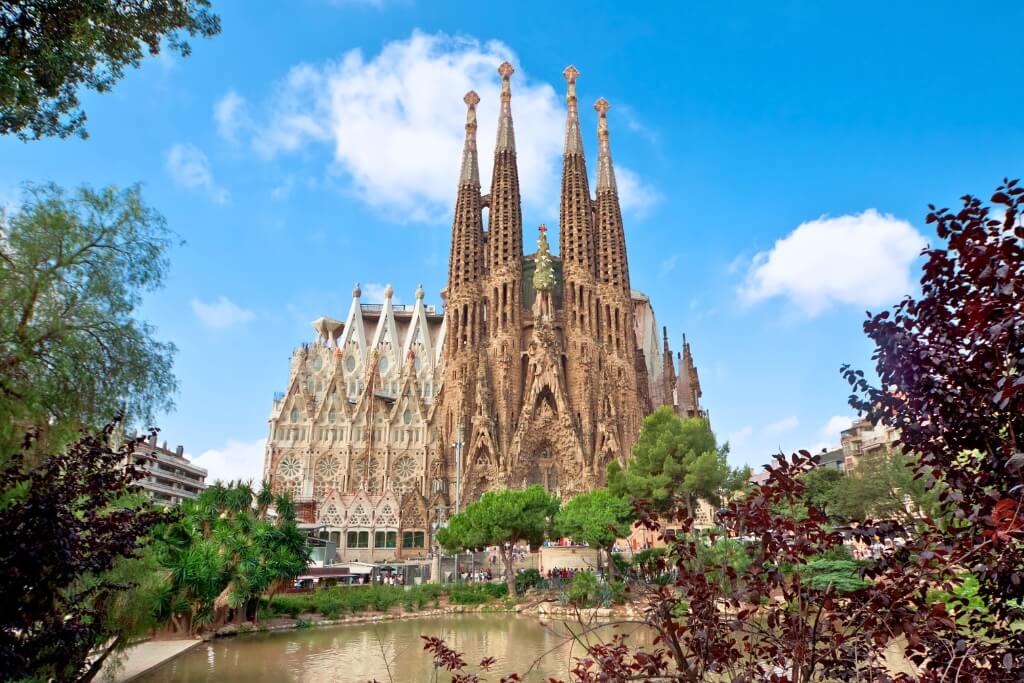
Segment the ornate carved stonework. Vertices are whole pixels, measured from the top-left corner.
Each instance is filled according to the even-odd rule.
[[[564,497],[602,485],[609,461],[626,462],[644,417],[657,405],[672,405],[680,415],[702,416],[699,381],[688,343],[676,363],[666,335],[662,344],[649,298],[631,289],[625,235],[611,155],[607,100],[598,100],[598,181],[592,194],[584,156],[576,88],[579,71],[567,67],[567,113],[559,219],[559,255],[553,256],[542,224],[535,254],[524,254],[522,215],[512,111],[512,65],[501,65],[501,101],[489,193],[482,196],[477,144],[477,93],[468,92],[464,147],[453,219],[448,279],[442,293],[445,313],[425,304],[421,285],[412,305],[396,305],[389,284],[383,304],[362,304],[358,283],[345,322],[323,316],[313,323],[317,339],[293,352],[288,387],[273,403],[264,472],[276,491],[292,493],[319,534],[336,541],[346,558],[381,559],[427,553],[430,531],[449,517],[458,494],[464,505],[488,490],[540,484]]]

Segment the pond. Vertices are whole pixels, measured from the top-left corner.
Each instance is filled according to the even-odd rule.
[[[441,636],[474,667],[483,657],[492,656],[497,660],[486,680],[498,681],[502,675],[515,671],[523,675],[533,666],[525,681],[547,681],[550,676],[568,679],[568,669],[573,657],[583,655],[582,647],[570,643],[565,623],[508,614],[471,614],[465,615],[389,621],[240,636],[206,642],[134,681],[138,683],[180,683],[206,681],[227,683],[285,681],[310,683],[319,681],[364,682],[373,679],[397,683],[433,681],[432,657],[423,650],[422,635]],[[629,633],[631,640],[647,635],[633,626],[601,628],[595,635],[605,640],[617,633]],[[450,676],[438,675],[438,681],[448,681]]]

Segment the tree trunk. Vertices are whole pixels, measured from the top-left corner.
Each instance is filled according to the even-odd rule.
[[[100,672],[104,663],[120,644],[123,638],[120,635],[115,637],[102,654],[96,660],[92,662],[88,670],[84,672],[78,680],[78,683],[88,683],[94,679]]]
[[[605,550],[607,557],[608,567],[607,574],[609,583],[614,582],[616,577],[615,572],[615,564],[612,550],[610,547],[606,547]]]
[[[508,548],[503,546],[499,546],[505,568],[506,582],[508,587],[509,595],[517,597],[515,582],[515,576],[513,570],[513,561],[512,559],[514,546],[510,544]]]

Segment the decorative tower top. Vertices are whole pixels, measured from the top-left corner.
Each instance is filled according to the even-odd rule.
[[[392,284],[388,283],[385,288],[384,293],[385,299],[389,300],[392,299],[393,293],[393,289]]]
[[[357,281],[352,292],[352,297],[356,299],[361,298],[361,290],[360,285]]]
[[[465,128],[465,139],[460,178],[460,186],[467,185],[480,186],[476,137],[477,126],[476,107],[480,101],[480,97],[476,92],[471,90],[463,97],[467,107],[467,112]]]
[[[505,61],[497,69],[502,78],[501,104],[497,137],[496,151],[515,151],[515,144],[511,110],[511,101],[510,78],[514,72],[514,68],[509,62]]]
[[[535,257],[535,270],[533,278],[533,283],[535,290],[542,291],[548,291],[552,289],[555,283],[554,271],[553,270],[549,244],[546,235],[547,230],[546,225],[540,224],[539,229],[538,248]]]
[[[578,101],[576,93],[576,81],[581,73],[573,65],[569,65],[562,73],[567,83],[567,92],[566,99],[568,112],[566,125],[564,149],[564,154],[583,154],[582,138],[579,124],[578,109]]]
[[[610,108],[608,101],[602,97],[595,103],[594,108],[599,114],[598,130],[599,146],[597,191],[606,190],[617,191],[615,177],[612,165],[607,118],[607,113]]]
[[[422,301],[424,297],[424,292],[423,285],[419,284],[415,294],[415,296],[418,301]]]

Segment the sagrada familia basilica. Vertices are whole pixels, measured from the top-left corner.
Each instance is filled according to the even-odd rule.
[[[631,287],[624,229],[609,144],[608,101],[598,99],[598,168],[595,194],[589,188],[575,86],[579,71],[566,68],[567,106],[559,220],[559,256],[551,255],[545,227],[540,225],[535,254],[524,254],[521,203],[512,112],[511,64],[498,67],[503,85],[490,193],[481,194],[476,134],[478,94],[468,92],[464,147],[455,205],[447,286],[442,292],[443,312],[425,302],[421,285],[411,306],[395,305],[390,285],[383,304],[362,304],[357,284],[345,322],[324,317],[313,322],[317,339],[293,352],[287,390],[275,398],[270,416],[264,475],[276,491],[289,491],[297,502],[300,518],[336,544],[343,559],[378,560],[424,555],[434,525],[487,490],[540,484],[566,498],[601,485],[609,461],[626,462],[647,413],[664,404],[684,416],[704,416],[698,375],[687,343],[674,355],[665,332],[660,336],[649,298]]]

